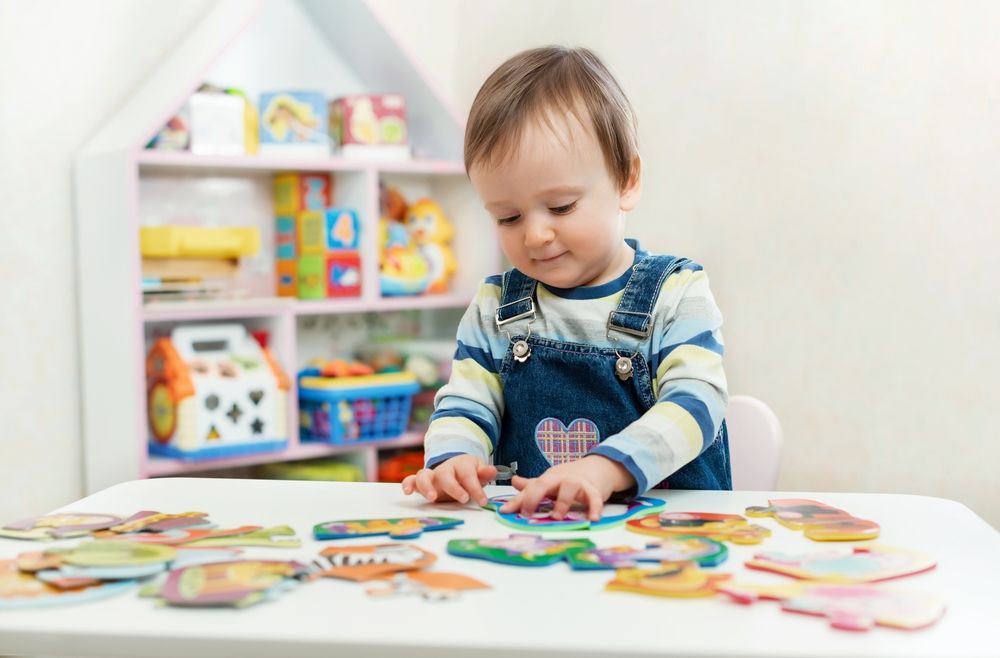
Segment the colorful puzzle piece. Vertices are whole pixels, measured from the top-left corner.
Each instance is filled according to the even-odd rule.
[[[725,545],[717,541],[703,537],[678,535],[680,536],[664,538],[659,542],[647,544],[644,548],[635,548],[628,546],[617,546],[605,548],[595,548],[571,552],[567,557],[568,564],[575,570],[617,569],[638,566],[638,562],[671,562],[692,561],[706,567],[719,565],[727,559],[728,551]]]
[[[491,498],[486,507],[495,510],[498,520],[506,525],[522,530],[543,531],[562,531],[587,529],[600,530],[615,527],[633,518],[654,513],[665,507],[665,502],[659,499],[646,497],[631,498],[620,502],[609,502],[604,505],[601,520],[594,522],[590,521],[587,515],[587,510],[582,504],[575,504],[563,519],[556,520],[551,516],[555,502],[548,498],[544,498],[530,518],[517,513],[503,513],[499,511],[501,506],[517,494],[507,494]]]
[[[351,580],[360,582],[388,576],[401,571],[418,570],[432,565],[437,559],[434,554],[412,545],[398,543],[339,547],[326,547],[320,554],[321,558],[314,563],[320,569],[319,574],[324,576]]]
[[[183,528],[211,526],[207,513],[201,512],[163,513],[152,511],[140,511],[119,524],[109,528],[111,532],[120,533],[158,532]]]
[[[455,556],[480,559],[508,565],[521,566],[547,566],[566,559],[568,552],[594,548],[594,543],[586,539],[545,539],[538,535],[522,534],[511,534],[508,538],[462,539],[449,541],[447,547],[448,553]]]
[[[661,537],[671,537],[679,535],[692,535],[705,537],[719,541],[729,541],[736,544],[756,544],[772,534],[770,530],[755,524],[750,524],[741,515],[701,512],[665,512],[658,515],[650,515],[640,519],[633,519],[627,522],[626,528],[634,532]]]
[[[126,581],[92,584],[82,583],[71,589],[61,589],[38,579],[36,574],[20,571],[15,560],[0,560],[0,610],[5,609],[22,608],[81,603],[108,597],[124,591],[135,585],[135,581]]]
[[[773,516],[779,523],[794,530],[802,530],[807,538],[817,541],[847,541],[875,539],[879,535],[880,526],[872,521],[857,518],[845,511],[814,500],[806,499],[771,499],[767,507],[754,506],[746,508],[747,515],[753,517]]]
[[[931,569],[937,564],[934,559],[922,553],[877,545],[854,546],[852,550],[832,550],[803,554],[788,554],[776,551],[766,551],[755,554],[754,558],[745,563],[747,567],[779,573],[797,578],[833,583],[850,584],[873,582],[906,576]]]
[[[218,534],[226,531],[209,531],[208,535],[188,541],[181,546],[185,548],[198,549],[210,547],[216,548],[229,547],[300,548],[301,540],[296,537],[293,529],[286,525],[263,528],[258,526],[248,526],[254,530],[237,534]]]
[[[875,624],[900,629],[917,629],[931,625],[940,619],[946,609],[943,601],[937,596],[918,592],[896,591],[871,585],[840,585],[798,582],[772,586],[763,585],[723,584],[717,589],[739,603],[748,604],[761,599],[780,601],[783,610],[827,617],[834,628],[856,631],[867,631]]]
[[[401,518],[366,519],[330,521],[315,525],[313,530],[315,539],[322,540],[374,536],[386,534],[395,539],[412,539],[418,537],[425,531],[435,531],[447,529],[463,524],[463,520],[445,517],[407,517]]]
[[[418,595],[427,600],[443,600],[457,598],[460,592],[469,590],[490,589],[489,585],[477,579],[461,574],[446,572],[429,572],[413,571],[398,573],[387,579],[381,584],[372,586],[365,590],[367,594],[374,597],[383,597],[403,595]]]
[[[708,596],[714,595],[719,584],[731,578],[731,574],[716,574],[703,571],[694,562],[679,562],[675,563],[665,563],[653,568],[626,568],[617,570],[615,578],[606,585],[608,591],[623,591],[649,595],[686,598]]]
[[[236,560],[232,561],[190,566],[172,570],[159,590],[145,591],[145,595],[158,595],[168,605],[187,607],[245,607],[259,602],[296,584],[309,573],[306,565],[292,561]]]
[[[115,515],[79,513],[69,512],[35,517],[4,525],[0,530],[0,537],[17,539],[40,540],[61,539],[88,535],[95,531],[109,528],[121,522],[121,518]]]

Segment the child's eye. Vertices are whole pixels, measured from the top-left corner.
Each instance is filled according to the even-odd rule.
[[[498,218],[496,221],[498,225],[508,225],[513,223],[517,221],[520,217],[520,215],[511,216],[502,218]]]
[[[575,207],[577,202],[576,201],[562,206],[557,207],[549,208],[550,212],[559,215],[567,214],[572,211]]]

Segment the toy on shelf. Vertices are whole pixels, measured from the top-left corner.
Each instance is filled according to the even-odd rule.
[[[770,530],[756,524],[749,524],[745,518],[739,515],[701,512],[664,512],[658,515],[651,515],[638,519],[627,521],[626,529],[637,533],[665,537],[671,537],[681,535],[693,535],[706,537],[720,541],[729,541],[736,544],[756,544],[772,534]]]
[[[445,530],[464,524],[463,520],[446,517],[429,516],[422,517],[388,518],[341,520],[332,521],[316,524],[313,530],[314,538],[318,540],[327,540],[387,535],[393,539],[415,539],[425,532]]]
[[[391,455],[380,455],[378,467],[378,482],[402,482],[408,475],[415,474],[424,467],[423,449],[417,449],[407,450]]]
[[[183,107],[167,123],[148,144],[147,148],[157,150],[190,150],[193,154],[235,156],[256,153],[259,144],[257,110],[241,90],[204,84],[191,95]]]
[[[871,585],[840,585],[806,582],[797,582],[777,585],[747,585],[735,583],[720,584],[717,589],[739,603],[750,604],[759,600],[775,600],[780,602],[782,610],[827,617],[833,628],[852,631],[866,631],[877,625],[906,630],[914,630],[932,625],[944,615],[945,605],[940,597],[922,592],[898,591]]]
[[[873,582],[897,578],[926,571],[935,567],[937,561],[929,556],[918,552],[870,544],[865,546],[855,546],[848,550],[834,549],[805,554],[789,554],[778,551],[768,551],[756,553],[753,558],[745,563],[750,568],[774,572],[801,579],[843,584],[853,584]]]
[[[349,208],[333,207],[333,180],[328,174],[298,173],[276,175],[273,183],[276,220],[276,266],[278,295],[308,299],[320,299],[332,297],[359,296],[361,291],[360,219],[356,211]]]
[[[327,157],[330,153],[329,121],[326,100],[321,92],[308,91],[264,92],[260,99],[260,154],[265,155],[276,155],[310,157]]]
[[[260,249],[260,233],[257,227],[202,227],[168,225],[140,228],[140,252],[142,256],[143,293],[144,300],[174,298],[204,298],[239,293],[233,282],[239,270],[238,258],[256,255]]]
[[[424,197],[410,206],[395,187],[383,186],[381,198],[382,216],[380,223],[380,285],[383,296],[393,296],[446,292],[457,266],[450,244],[454,231],[453,227],[438,204]]]
[[[330,362],[319,362],[299,372],[299,390],[300,429],[303,441],[319,441],[333,443],[387,439],[397,437],[405,431],[409,420],[412,397],[420,389],[416,378],[409,372],[390,372],[373,375],[369,366],[334,360]]]
[[[588,517],[586,507],[578,503],[574,504],[563,519],[553,519],[552,514],[555,502],[548,498],[542,498],[533,514],[529,518],[517,513],[501,513],[500,508],[507,502],[513,498],[515,494],[504,494],[489,499],[486,507],[495,511],[498,521],[506,525],[523,530],[541,531],[590,530],[599,530],[617,527],[629,519],[656,513],[667,504],[662,500],[645,497],[636,497],[617,502],[612,500],[603,506],[601,520],[591,521]]]
[[[439,293],[447,291],[451,278],[458,267],[450,245],[454,234],[454,229],[439,205],[431,199],[423,198],[408,207],[405,219],[406,228],[412,240],[428,263],[430,282],[426,291],[430,293]]]
[[[206,459],[251,453],[283,450],[287,444],[287,398],[290,382],[268,349],[264,348],[239,324],[179,326],[166,337],[157,339],[149,353],[146,364],[149,422],[152,436],[149,442],[150,454],[190,460]]]
[[[356,94],[335,99],[330,104],[330,132],[339,147],[339,154],[346,158],[386,161],[409,160],[411,155],[408,143],[405,98],[396,94]]]
[[[641,568],[637,567],[618,569],[614,579],[605,586],[608,591],[623,591],[648,595],[685,598],[711,596],[715,594],[720,584],[731,578],[730,574],[711,573],[701,570],[695,562],[668,562],[652,568]]]
[[[771,499],[767,507],[755,506],[746,508],[747,515],[753,517],[763,517],[772,516],[781,524],[794,530],[802,530],[806,537],[815,541],[848,541],[876,539],[880,531],[880,525],[872,521],[857,518],[845,511],[814,500],[804,499]]]

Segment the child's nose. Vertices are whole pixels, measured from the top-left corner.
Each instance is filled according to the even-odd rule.
[[[530,248],[534,248],[543,246],[554,239],[554,232],[547,221],[528,217],[526,222],[525,245]]]

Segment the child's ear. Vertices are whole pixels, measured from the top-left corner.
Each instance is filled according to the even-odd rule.
[[[636,206],[641,194],[641,159],[637,155],[633,160],[629,177],[624,188],[620,194],[620,208],[622,211],[629,212]]]

